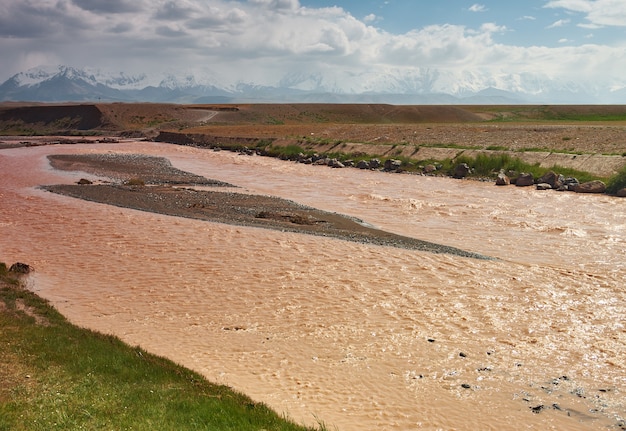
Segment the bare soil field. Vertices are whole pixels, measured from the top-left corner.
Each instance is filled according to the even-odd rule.
[[[182,105],[147,103],[69,104],[61,105],[5,103],[0,105],[0,135],[33,135],[69,133],[78,134],[96,133],[100,134],[143,133],[150,136],[159,130],[172,130],[228,136],[253,137],[302,137],[349,142],[370,143],[451,144],[471,146],[502,146],[514,150],[541,148],[558,151],[576,151],[588,153],[620,153],[626,150],[626,105],[564,106],[430,106],[351,104],[265,104],[243,105]]]
[[[315,142],[342,142],[392,145],[397,144],[475,147],[485,149],[489,147],[500,147],[515,151],[541,150],[608,154],[620,154],[626,150],[626,126],[608,125],[553,125],[462,123],[446,124],[434,123],[418,124],[311,124],[289,125],[208,125],[188,129],[184,132],[229,137],[262,138],[288,138],[305,139]]]
[[[626,106],[566,106],[544,107],[524,106],[520,107],[500,106],[402,106],[380,105],[245,105],[238,107],[237,111],[220,112],[208,123],[184,130],[185,132],[230,137],[265,138],[289,138],[306,139],[313,142],[342,142],[376,144],[447,145],[485,149],[493,146],[514,151],[543,150],[621,155],[626,149]]]
[[[320,150],[341,143],[349,149],[361,145],[379,145],[378,154],[392,155],[391,146],[411,147],[397,151],[397,155],[408,156],[416,151],[434,147],[452,149],[509,151],[527,155],[528,161],[541,160],[552,152],[570,154],[557,160],[579,168],[580,160],[574,161],[577,155],[604,155],[591,164],[596,174],[609,176],[624,164],[619,158],[626,154],[626,105],[494,106],[425,106],[366,104],[253,104],[231,105],[181,105],[144,103],[72,104],[53,105],[6,103],[0,105],[0,135],[76,135],[125,136],[155,138],[161,131],[229,138],[281,140],[285,142],[303,142],[318,146]]]

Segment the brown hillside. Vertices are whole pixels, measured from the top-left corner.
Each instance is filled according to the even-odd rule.
[[[274,125],[365,124],[455,123],[483,121],[479,114],[473,113],[466,109],[452,106],[402,106],[371,104],[260,104],[234,105],[183,105],[152,103],[62,104],[55,105],[7,103],[0,105],[0,134],[46,134],[94,131],[102,133],[109,132],[137,131],[150,135],[156,130],[189,128],[201,124],[230,125],[234,126],[245,125],[270,126]]]
[[[12,124],[16,126],[22,125],[37,126],[48,129],[49,128],[57,130],[89,130],[102,127],[103,123],[103,116],[101,111],[94,105],[59,105],[57,106],[22,106],[5,109],[0,110],[0,124],[7,125]]]
[[[77,105],[73,104],[47,105],[37,104],[6,103],[0,105],[0,134],[49,134],[94,131],[103,133],[129,131],[138,131],[148,133],[160,127],[189,127],[205,119],[208,115],[206,109],[199,109],[182,105],[141,103],[81,104]]]

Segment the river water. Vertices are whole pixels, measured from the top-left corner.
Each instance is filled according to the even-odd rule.
[[[37,269],[29,287],[50,301],[74,323],[111,334],[198,371],[217,383],[227,384],[299,422],[314,424],[321,422],[337,430],[487,429],[615,429],[626,414],[626,290],[626,201],[606,196],[537,191],[531,188],[497,187],[490,183],[301,165],[267,158],[163,144],[132,142],[115,144],[56,145],[0,150],[0,261],[28,263]],[[77,200],[42,191],[36,185],[75,182],[89,174],[55,171],[47,164],[47,154],[102,153],[140,153],[166,157],[178,168],[241,186],[245,192],[275,195],[327,210],[355,216],[379,228],[500,258],[488,261],[347,242],[335,239],[176,218]]]

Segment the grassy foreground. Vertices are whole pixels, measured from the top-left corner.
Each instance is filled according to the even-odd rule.
[[[16,275],[7,270],[6,264],[0,263],[0,430],[274,430],[307,430],[280,416],[261,403],[257,403],[225,386],[212,384],[196,373],[135,347],[128,346],[115,337],[104,335],[74,326],[44,300],[22,287]]]

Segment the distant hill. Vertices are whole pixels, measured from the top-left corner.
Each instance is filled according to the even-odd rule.
[[[0,105],[0,134],[59,134],[92,131],[141,131],[158,128],[173,128],[177,129],[204,124],[215,112],[219,112],[219,123],[227,125],[266,124],[371,124],[434,123],[458,123],[482,121],[482,116],[461,107],[451,106],[368,104],[243,104],[235,105],[213,104],[192,105],[149,103],[85,103],[41,104],[11,102]]]

